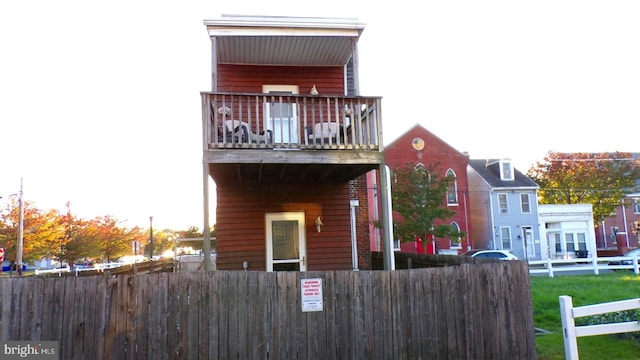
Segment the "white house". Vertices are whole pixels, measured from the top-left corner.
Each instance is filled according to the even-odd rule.
[[[555,259],[583,257],[589,257],[596,256],[596,242],[593,217],[593,210],[591,204],[539,204],[538,209],[541,244],[540,244],[542,259],[550,258]]]

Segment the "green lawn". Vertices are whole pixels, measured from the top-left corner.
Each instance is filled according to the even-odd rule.
[[[531,276],[531,284],[533,301],[534,321],[536,327],[553,332],[549,334],[536,336],[536,343],[538,359],[548,360],[555,359],[565,359],[563,338],[561,333],[562,327],[559,308],[559,296],[566,295],[572,297],[574,307],[628,299],[640,298],[640,276],[629,272],[620,271],[613,274],[569,276],[557,276],[553,278],[538,276]],[[614,359],[618,360],[631,359],[640,359],[640,342],[634,340],[623,334],[618,335],[603,335],[578,338],[578,352],[581,360],[589,360]]]

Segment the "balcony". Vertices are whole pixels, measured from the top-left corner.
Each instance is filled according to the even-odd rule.
[[[299,182],[314,182],[326,180],[346,181],[377,167],[382,162],[380,97],[295,95],[291,94],[237,93],[201,93],[203,110],[203,145],[204,161],[210,165],[211,173],[217,181],[229,181],[284,182],[288,180]]]
[[[205,150],[226,149],[277,149],[310,150],[327,149],[379,151],[380,137],[380,97],[363,97],[255,94],[202,93]]]

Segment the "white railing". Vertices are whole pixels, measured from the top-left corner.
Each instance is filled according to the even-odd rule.
[[[48,274],[55,273],[60,274],[64,272],[69,272],[71,271],[69,267],[70,266],[66,266],[61,268],[45,269],[43,270],[41,269],[36,269],[35,271],[35,275]]]
[[[568,259],[554,259],[536,260],[528,261],[530,274],[548,274],[549,277],[554,277],[554,273],[573,271],[589,271],[597,275],[603,270],[631,270],[636,274],[640,274],[640,267],[638,263],[638,257],[634,256],[619,256],[615,257],[596,257]]]
[[[640,323],[637,321],[632,321],[617,323],[577,326],[575,324],[575,318],[628,310],[640,309],[640,298],[598,304],[578,307],[573,307],[571,296],[559,296],[561,318],[562,322],[565,354],[565,358],[569,360],[578,359],[577,337],[640,331]]]

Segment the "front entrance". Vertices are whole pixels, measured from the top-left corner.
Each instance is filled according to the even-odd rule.
[[[533,229],[525,225],[522,229],[522,235],[521,235],[523,242],[522,246],[523,246],[525,256],[524,260],[531,260],[536,258],[536,252],[535,245],[533,237]]]
[[[267,213],[265,217],[266,229],[266,257],[267,271],[306,271],[306,253],[305,212],[279,212],[277,213]]]

